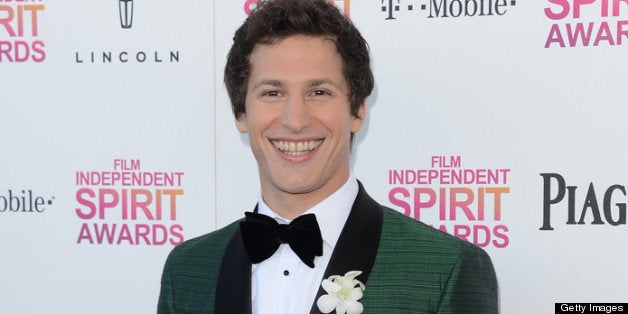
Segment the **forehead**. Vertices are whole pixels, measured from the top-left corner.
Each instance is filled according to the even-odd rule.
[[[251,55],[259,50],[270,49],[281,47],[284,49],[288,49],[292,47],[297,50],[320,45],[324,45],[335,50],[336,40],[333,36],[325,35],[314,35],[296,34],[291,36],[277,38],[270,40],[263,40],[259,43],[255,45]]]
[[[312,79],[324,77],[334,77],[339,80],[339,76],[343,78],[343,64],[342,59],[337,50],[335,41],[333,38],[325,36],[314,36],[296,35],[285,38],[276,40],[270,44],[257,44],[249,56],[250,67],[249,80],[266,79],[279,79],[274,76],[280,76],[286,79]]]

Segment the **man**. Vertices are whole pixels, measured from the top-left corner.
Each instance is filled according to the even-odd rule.
[[[260,3],[236,33],[225,71],[225,81],[230,96],[238,130],[249,135],[251,148],[258,164],[262,195],[253,213],[246,213],[246,218],[217,231],[185,242],[172,251],[165,265],[158,308],[161,313],[362,313],[496,313],[498,305],[496,279],[490,259],[482,249],[385,208],[372,200],[350,171],[349,158],[353,135],[360,130],[366,114],[365,101],[373,87],[367,44],[351,22],[325,0],[277,0]]]

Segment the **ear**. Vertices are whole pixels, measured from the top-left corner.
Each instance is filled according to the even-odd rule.
[[[355,134],[356,133],[360,130],[364,122],[366,115],[366,101],[364,101],[360,106],[358,109],[357,113],[357,117],[352,115],[352,119],[353,119],[351,127],[351,132]]]
[[[241,113],[238,118],[235,119],[236,126],[239,132],[245,134],[243,133],[248,133],[247,121],[246,120],[246,115],[245,113]]]

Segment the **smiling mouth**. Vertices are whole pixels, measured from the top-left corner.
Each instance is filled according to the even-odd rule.
[[[271,142],[276,148],[282,152],[290,155],[296,157],[304,155],[314,150],[322,144],[323,140],[319,139],[320,140],[300,141],[297,142],[291,141],[271,140]]]

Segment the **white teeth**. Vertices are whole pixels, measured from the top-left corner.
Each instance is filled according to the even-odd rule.
[[[300,156],[305,154],[313,150],[319,146],[322,142],[322,140],[303,141],[299,142],[286,141],[282,141],[272,140],[272,144],[278,149],[283,152],[288,153],[293,156]]]

